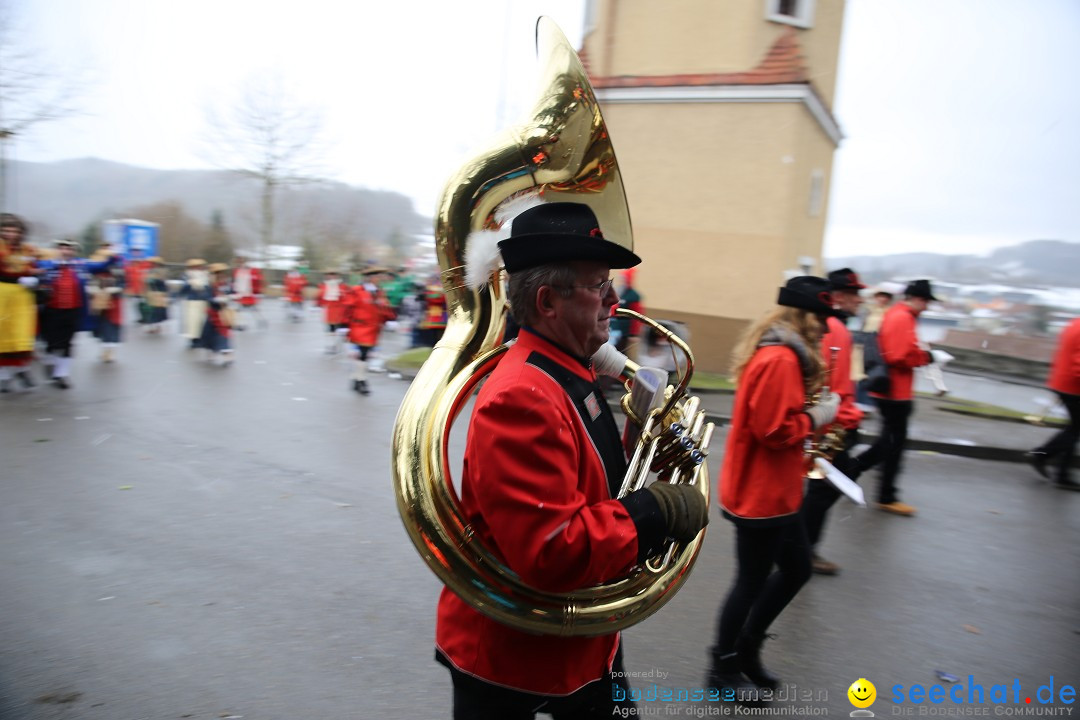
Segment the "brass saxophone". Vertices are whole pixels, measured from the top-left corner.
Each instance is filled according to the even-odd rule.
[[[834,457],[845,448],[845,442],[846,430],[840,423],[833,421],[819,434],[813,433],[807,438],[806,453],[810,468],[807,473],[807,477],[814,479],[824,479],[825,475],[814,463],[814,459],[819,457],[831,463]],[[829,384],[824,384],[820,390],[807,400],[807,408],[814,405],[830,392]],[[831,345],[827,372],[830,376],[835,364],[840,348]]]
[[[630,220],[619,170],[600,109],[579,58],[555,24],[543,17],[537,24],[538,55],[546,60],[540,94],[531,121],[506,133],[495,146],[464,166],[448,184],[438,208],[436,246],[446,298],[448,320],[445,333],[417,375],[403,401],[393,428],[392,469],[397,505],[406,530],[424,561],[446,586],[480,612],[504,624],[529,632],[568,636],[607,635],[647,618],[676,594],[694,564],[705,531],[685,545],[672,545],[660,556],[615,581],[566,593],[550,593],[528,586],[477,538],[462,515],[448,470],[448,442],[451,426],[480,382],[498,364],[504,352],[506,300],[497,271],[482,290],[471,289],[464,280],[466,246],[471,232],[493,226],[497,207],[525,193],[537,192],[549,200],[570,200],[590,205],[608,236],[633,247]],[[669,386],[665,405],[634,421],[643,424],[624,487],[639,488],[649,473],[659,474],[660,481],[689,482],[709,501],[709,474],[705,460],[712,431],[694,399],[684,397],[693,358],[684,342],[671,337],[688,354],[687,372],[676,388]],[[622,357],[608,373],[631,382],[639,367]],[[656,328],[658,323],[636,315]]]

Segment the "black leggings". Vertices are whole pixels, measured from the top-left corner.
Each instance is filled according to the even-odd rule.
[[[810,550],[803,525],[797,518],[781,526],[758,527],[736,526],[736,553],[738,566],[735,581],[719,615],[717,639],[712,651],[715,660],[731,654],[740,635],[762,636],[811,576],[811,563]]]
[[[66,309],[46,308],[41,312],[42,335],[46,342],[46,353],[61,357],[72,357],[72,340],[81,323],[81,308]]]
[[[1072,395],[1055,391],[1064,405],[1069,415],[1069,422],[1067,426],[1056,434],[1047,443],[1036,449],[1046,453],[1049,458],[1060,458],[1057,469],[1057,481],[1068,479],[1069,471],[1075,455],[1077,445],[1080,440],[1080,395]]]

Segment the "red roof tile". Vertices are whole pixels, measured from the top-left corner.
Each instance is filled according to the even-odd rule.
[[[592,77],[592,84],[598,88],[687,86],[733,85],[758,85],[800,83],[809,83],[809,75],[795,29],[788,29],[777,39],[759,65],[751,70],[731,73],[700,73],[645,76]],[[588,70],[587,59],[582,51],[579,55]]]

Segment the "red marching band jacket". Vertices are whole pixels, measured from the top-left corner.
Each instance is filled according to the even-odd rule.
[[[346,301],[351,288],[343,282],[336,283],[336,297],[331,297],[335,294],[331,290],[332,283],[324,282],[318,286],[317,304],[324,308],[325,322],[329,325],[338,325],[346,323]]]
[[[479,392],[468,436],[461,486],[461,509],[479,538],[528,584],[543,590],[558,592],[600,583],[622,576],[638,559],[638,531],[624,503],[611,498],[605,464],[582,415],[564,385],[596,382],[593,370],[525,328]],[[619,640],[617,633],[595,637],[563,637],[529,634],[504,625],[478,612],[446,587],[439,600],[436,643],[442,662],[495,685],[541,694],[568,695],[610,671]],[[585,416],[610,412],[598,393],[583,393]],[[625,473],[625,459],[616,431],[613,436]]]
[[[307,284],[307,279],[303,274],[294,271],[287,274],[284,279],[284,291],[289,302],[298,303],[303,302],[303,291]]]
[[[890,386],[887,394],[870,393],[874,396],[892,400],[911,400],[913,396],[914,369],[929,364],[931,359],[929,352],[920,346],[916,331],[916,314],[906,303],[901,302],[887,310],[878,333],[878,342],[881,355],[888,368]]]
[[[1080,318],[1075,318],[1061,334],[1056,352],[1052,362],[1048,383],[1049,389],[1062,393],[1072,395],[1080,395]]]
[[[719,480],[719,503],[726,517],[738,524],[773,525],[796,520],[803,496],[803,478],[805,473],[804,442],[812,429],[810,418],[805,412],[806,397],[802,371],[797,354],[790,347],[776,345],[759,347],[743,372],[735,395],[732,418]]]
[[[839,318],[829,317],[827,321],[827,331],[822,339],[822,355],[829,366],[827,383],[832,391],[838,394],[841,400],[835,420],[846,430],[854,430],[860,426],[864,414],[855,404],[855,387],[851,374],[852,338],[850,332]],[[839,348],[834,363],[831,347]]]
[[[373,347],[377,344],[382,325],[396,316],[383,290],[377,286],[373,295],[363,284],[352,287],[345,300],[345,321],[349,326],[349,341],[360,346]]]
[[[263,277],[261,271],[257,268],[251,268],[243,267],[233,269],[232,274],[233,291],[239,295],[239,303],[244,306],[251,306],[256,304],[257,300],[256,296],[263,294]],[[248,280],[247,287],[243,287],[240,279],[243,274],[247,274]]]

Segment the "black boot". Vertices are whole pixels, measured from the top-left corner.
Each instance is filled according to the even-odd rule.
[[[371,393],[366,380],[358,380],[358,392],[363,395],[367,395]]]
[[[747,678],[739,668],[739,659],[737,653],[733,652],[723,656],[714,656],[713,663],[706,678],[706,687],[715,688],[720,691],[720,699],[726,702],[733,701],[746,706],[760,706],[764,702],[761,697],[761,689]]]
[[[774,690],[780,685],[780,679],[768,671],[762,664],[760,655],[762,643],[768,636],[764,634],[740,636],[735,645],[738,659],[738,666],[742,673],[754,683],[760,687]]]
[[[14,373],[15,377],[20,381],[25,389],[31,389],[36,385],[31,378],[28,372],[24,370]]]

